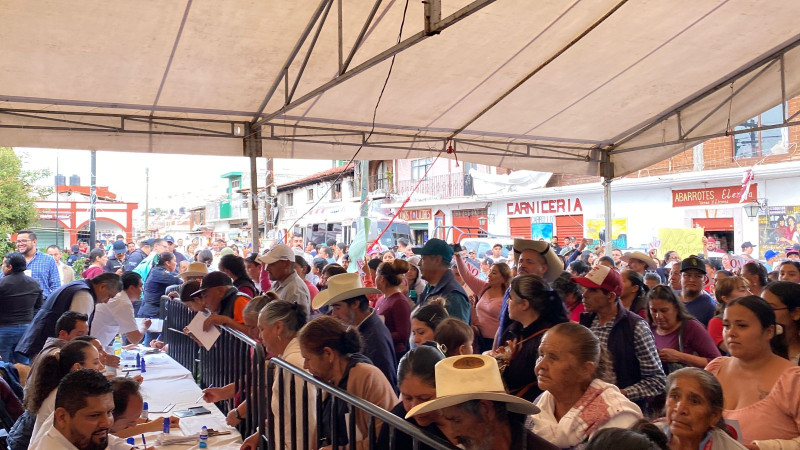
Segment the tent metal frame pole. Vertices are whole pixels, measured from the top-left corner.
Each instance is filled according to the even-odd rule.
[[[612,148],[606,148],[601,155],[601,174],[603,178],[602,184],[603,184],[604,217],[605,221],[605,239],[606,255],[611,255],[613,247],[613,239],[611,197],[611,183],[614,177],[614,166],[611,157],[611,152]]]
[[[259,130],[251,131],[249,124],[245,124],[245,136],[242,140],[243,146],[243,155],[249,158],[250,178],[250,182],[249,217],[251,234],[252,252],[259,253],[259,229],[258,225],[259,221],[258,194],[257,163],[257,158],[262,155],[262,142],[259,138]]]
[[[401,52],[423,41],[432,35],[437,34],[497,0],[476,0],[438,22],[432,29],[431,35],[423,30],[396,44],[351,69],[347,70],[331,80],[311,90],[310,92],[253,122],[254,127],[260,126],[280,115],[301,105],[347,80],[363,72]]]

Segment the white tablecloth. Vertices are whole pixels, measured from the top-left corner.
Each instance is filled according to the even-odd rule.
[[[224,415],[216,406],[197,399],[201,396],[202,392],[193,379],[191,373],[177,362],[165,353],[145,355],[146,365],[146,372],[142,375],[144,379],[141,388],[144,399],[149,405],[152,412],[158,407],[171,403],[176,404],[168,413],[151,412],[148,417],[152,420],[164,416],[168,416],[179,410],[184,410],[190,407],[203,406],[212,413],[205,415],[180,419],[180,429],[174,428],[170,429],[171,434],[191,435],[199,433],[202,426],[219,431],[229,430],[232,434],[208,438],[208,447],[213,450],[224,449],[238,450],[242,442],[239,432],[226,424]],[[182,445],[159,446],[158,449],[175,449],[190,450],[199,448],[196,444],[192,446]],[[144,434],[148,445],[154,445],[157,437],[160,433],[153,432]],[[141,445],[141,436],[137,436],[135,440],[137,445]],[[140,372],[130,372],[134,375]]]

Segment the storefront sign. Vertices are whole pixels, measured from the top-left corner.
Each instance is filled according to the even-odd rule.
[[[736,204],[740,202],[739,198],[742,188],[741,186],[723,186],[725,187],[701,188],[695,189],[673,190],[672,195],[673,207]],[[745,202],[750,202],[755,201],[757,194],[757,184],[754,183],[750,185]]]
[[[539,200],[528,202],[521,202],[507,203],[507,212],[508,216],[517,215],[556,214],[564,213],[581,212],[583,211],[580,198],[575,198],[544,200]]]
[[[428,221],[432,220],[432,209],[405,209],[400,212],[399,219],[409,222],[412,221]]]

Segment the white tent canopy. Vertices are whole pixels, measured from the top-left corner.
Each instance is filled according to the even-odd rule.
[[[258,0],[114,1],[0,0],[0,145],[188,154],[298,158],[350,159],[372,129],[373,111],[387,76],[392,54],[397,56],[377,113],[374,130],[357,159],[392,159],[434,156],[451,140],[459,160],[547,172],[621,176],[677,154],[704,139],[725,134],[733,126],[800,93],[800,1],[749,0],[447,0],[409,1],[400,45],[397,41],[406,2],[401,0]],[[784,112],[784,127],[795,119]]]

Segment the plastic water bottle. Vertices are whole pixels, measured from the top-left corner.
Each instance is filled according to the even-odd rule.
[[[114,353],[116,356],[120,356],[122,352],[122,342],[121,338],[119,334],[117,334],[114,339],[113,343],[113,347]]]
[[[199,437],[199,448],[207,448],[208,431],[206,426],[202,426]]]
[[[141,412],[140,418],[147,420],[148,418],[148,409],[149,407],[148,402],[144,402],[143,405],[142,414]]]

